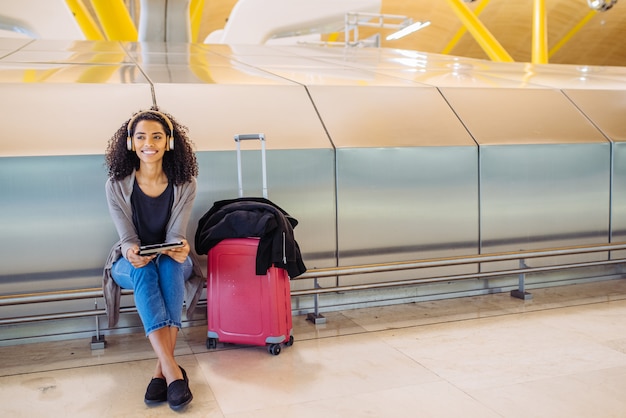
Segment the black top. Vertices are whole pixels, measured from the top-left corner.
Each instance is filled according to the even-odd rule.
[[[172,184],[170,182],[164,191],[159,197],[150,197],[143,192],[135,180],[133,187],[133,191],[131,197],[131,202],[133,214],[133,222],[142,246],[145,245],[164,243],[166,236],[166,227],[170,217],[173,203],[174,191]]]

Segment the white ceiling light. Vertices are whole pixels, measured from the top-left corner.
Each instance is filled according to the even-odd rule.
[[[608,10],[612,8],[617,2],[617,0],[587,0],[587,2],[590,8],[597,11],[603,12]]]
[[[359,39],[359,27],[367,27],[391,29],[397,30],[385,38],[388,40],[393,40],[398,39],[423,28],[430,25],[430,21],[418,22],[414,23],[412,19],[402,15],[379,14],[358,12],[348,12],[345,16],[345,46],[364,46],[372,43],[376,46],[380,46],[380,34],[373,35],[374,42],[370,42],[370,38],[363,40]]]
[[[429,21],[423,22],[416,22],[402,29],[387,36],[385,40],[396,40],[406,36],[414,32],[426,27],[432,23]]]

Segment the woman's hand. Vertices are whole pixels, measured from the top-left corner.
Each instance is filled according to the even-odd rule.
[[[156,254],[146,255],[148,256],[143,256],[139,255],[139,246],[134,246],[128,250],[126,256],[127,260],[136,268],[140,268],[146,265],[153,259],[156,257]]]
[[[184,263],[190,251],[190,247],[188,241],[185,239],[181,239],[184,245],[181,247],[171,249],[162,251],[162,253],[167,255],[176,261],[181,264]]]

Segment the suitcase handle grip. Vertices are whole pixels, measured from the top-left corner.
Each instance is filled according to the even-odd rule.
[[[265,135],[262,133],[259,133],[255,134],[238,134],[234,136],[234,140],[237,142],[244,140],[258,140],[265,141]]]
[[[267,199],[268,198],[267,183],[266,158],[265,135],[261,132],[256,134],[238,134],[234,135],[234,139],[237,145],[237,157],[238,179],[238,197],[243,197],[242,163],[241,158],[241,151],[240,142],[244,140],[260,140],[261,142],[262,177],[263,191],[263,197]]]

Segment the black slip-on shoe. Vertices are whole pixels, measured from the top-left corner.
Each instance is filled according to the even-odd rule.
[[[159,378],[153,378],[150,382],[146,390],[144,400],[146,404],[153,404],[162,402],[167,401],[168,387],[165,379]]]
[[[180,366],[179,367],[181,371],[183,376],[183,380],[188,384],[189,382],[187,374],[185,370]]]
[[[167,400],[169,405],[171,409],[177,411],[183,408],[193,400],[193,396],[189,388],[188,383],[183,379],[179,379],[170,383],[167,389]]]

